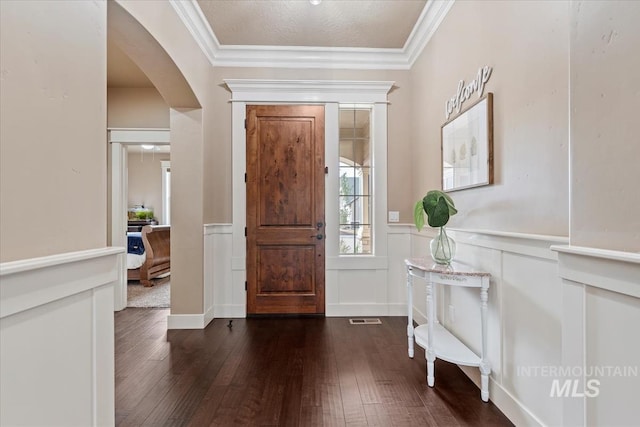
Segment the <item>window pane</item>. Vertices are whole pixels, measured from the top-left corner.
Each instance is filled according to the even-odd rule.
[[[350,254],[354,255],[359,254],[369,254],[372,252],[371,239],[371,226],[367,225],[364,225],[351,228],[340,228],[340,240],[339,244],[340,248],[340,254]]]
[[[373,235],[372,224],[372,162],[370,132],[370,108],[340,108],[340,132],[339,153],[340,157],[339,174],[339,229],[339,254],[371,254],[373,250],[372,239]]]

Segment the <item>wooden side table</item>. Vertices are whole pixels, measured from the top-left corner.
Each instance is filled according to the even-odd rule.
[[[490,283],[490,273],[476,270],[470,266],[462,263],[453,263],[449,265],[434,264],[431,259],[421,258],[405,259],[405,265],[407,269],[408,317],[407,333],[408,337],[408,354],[411,359],[414,355],[414,341],[420,346],[426,350],[427,368],[427,382],[430,387],[434,387],[434,364],[436,357],[460,365],[479,367],[481,374],[481,396],[483,401],[489,401],[488,379],[491,371],[490,364],[486,358],[487,350],[487,313],[488,291]],[[451,286],[480,288],[481,326],[481,332],[482,342],[481,355],[477,355],[437,321],[435,313],[435,284]],[[426,280],[427,324],[413,328],[413,298],[412,293],[414,276]]]

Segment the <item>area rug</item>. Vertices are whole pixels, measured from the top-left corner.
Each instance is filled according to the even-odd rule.
[[[127,307],[158,308],[163,308],[170,307],[170,282],[167,280],[156,284],[152,287],[145,287],[137,282],[130,282],[127,286],[128,291],[127,300]]]

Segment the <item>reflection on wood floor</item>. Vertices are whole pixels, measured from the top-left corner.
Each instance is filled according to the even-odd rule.
[[[228,319],[216,319],[204,330],[166,330],[166,320],[169,310],[129,308],[115,314],[116,362],[116,423],[120,426],[150,425],[233,426],[330,426],[334,425],[401,426],[513,425],[492,403],[482,403],[478,388],[453,364],[436,361],[436,387],[431,389],[426,385],[424,352],[417,346],[414,360],[407,357],[406,340],[406,317],[382,317],[382,325],[350,325],[347,318],[312,318],[234,319],[230,328]]]

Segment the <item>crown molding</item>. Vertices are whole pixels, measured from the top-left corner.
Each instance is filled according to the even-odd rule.
[[[435,33],[453,5],[456,0],[428,0],[428,1],[406,42],[403,50],[410,68],[414,63]]]
[[[265,79],[224,79],[225,83],[232,92],[232,102],[268,102],[272,101],[283,102],[301,101],[306,102],[343,102],[346,98],[356,102],[386,103],[388,92],[396,82],[390,81],[353,81],[331,80],[273,80]]]
[[[284,68],[355,69],[409,70],[418,57],[456,0],[428,0],[403,48],[346,48],[312,47],[226,45],[220,44],[199,6],[196,0],[168,0],[174,9],[213,66],[218,67],[259,67]]]
[[[215,65],[216,58],[221,46],[196,0],[168,0],[175,11],[212,65]]]

